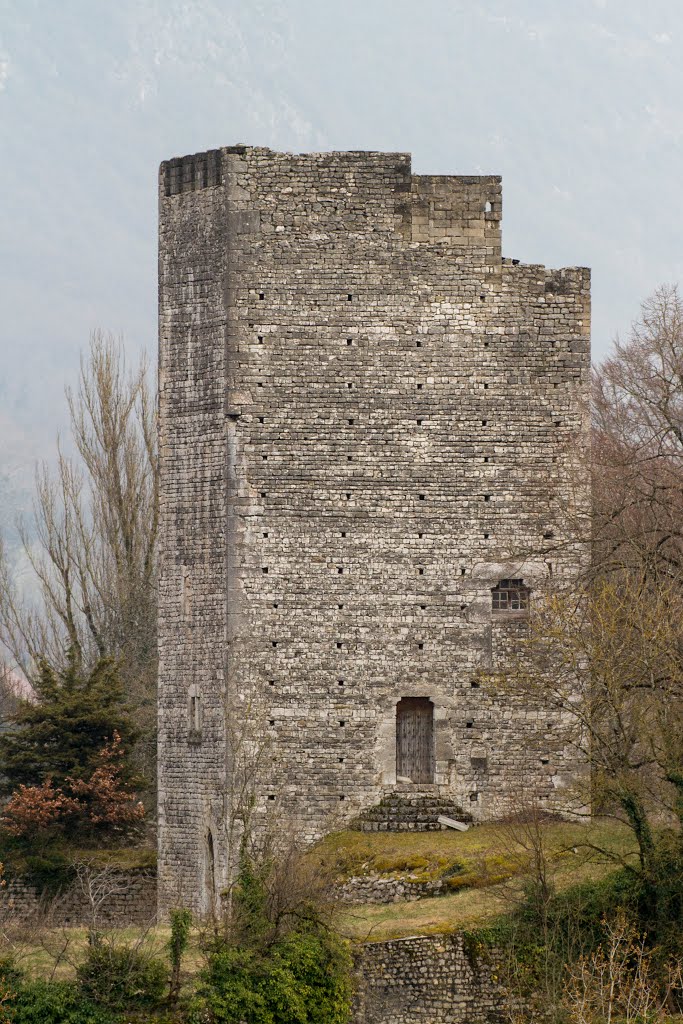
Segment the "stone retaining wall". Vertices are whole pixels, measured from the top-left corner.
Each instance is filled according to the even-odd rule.
[[[340,901],[347,904],[390,903],[401,901],[413,901],[439,895],[444,892],[445,884],[443,878],[424,882],[406,880],[406,877],[396,877],[374,874],[361,876],[352,876],[336,888],[336,895]]]
[[[474,1024],[501,1021],[504,1015],[504,991],[496,979],[495,960],[477,955],[463,934],[452,934],[398,939],[385,942],[363,944],[356,953],[356,966],[358,982],[353,1019],[354,1024]]]
[[[94,902],[98,903],[97,920],[101,926],[148,925],[156,921],[156,871],[152,868],[125,871],[93,872],[90,881],[90,891]],[[51,925],[73,926],[87,924],[92,921],[91,900],[87,894],[88,882],[77,879],[58,895],[41,895],[40,889],[25,878],[8,879],[6,887],[0,891],[0,921],[11,919],[24,921],[36,917],[48,916]]]

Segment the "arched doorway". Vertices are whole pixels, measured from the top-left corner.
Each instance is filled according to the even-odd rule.
[[[432,784],[434,780],[434,741],[433,718],[434,705],[430,699],[425,697],[403,697],[396,706],[396,769],[397,777],[409,778],[413,784]]]

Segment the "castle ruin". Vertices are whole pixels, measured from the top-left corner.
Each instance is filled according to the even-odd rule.
[[[246,792],[256,828],[272,820],[311,839],[354,818],[392,792],[434,792],[481,820],[499,813],[520,784],[557,809],[576,768],[574,756],[554,735],[551,716],[489,691],[477,673],[502,665],[536,596],[574,577],[587,557],[586,538],[556,512],[578,501],[571,463],[586,441],[585,401],[589,380],[590,277],[587,268],[552,270],[501,257],[501,179],[497,176],[413,176],[409,154],[354,152],[296,155],[239,145],[164,162],[160,171],[160,409],[161,515],[159,729],[159,878],[161,907],[178,901],[207,911],[229,879]]]

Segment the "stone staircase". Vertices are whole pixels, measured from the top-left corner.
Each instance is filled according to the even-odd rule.
[[[440,795],[438,786],[397,785],[384,790],[379,803],[362,811],[350,827],[363,832],[385,831],[390,832],[415,831],[432,831],[447,830],[448,826],[440,824],[437,820],[439,816],[449,817],[461,822],[472,822],[472,816],[464,812],[461,807],[444,796]]]

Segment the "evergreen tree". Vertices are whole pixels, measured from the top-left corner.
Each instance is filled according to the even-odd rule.
[[[100,765],[100,752],[118,733],[123,751],[129,751],[137,736],[125,707],[123,687],[115,663],[109,659],[100,659],[91,670],[80,669],[77,659],[71,655],[65,668],[56,669],[45,661],[39,662],[39,671],[34,683],[36,701],[22,700],[11,719],[12,729],[0,737],[0,791],[10,793],[20,784],[35,786],[51,779],[55,787],[62,787],[67,777],[88,780]],[[130,781],[132,772],[127,759],[122,766],[122,781]]]

